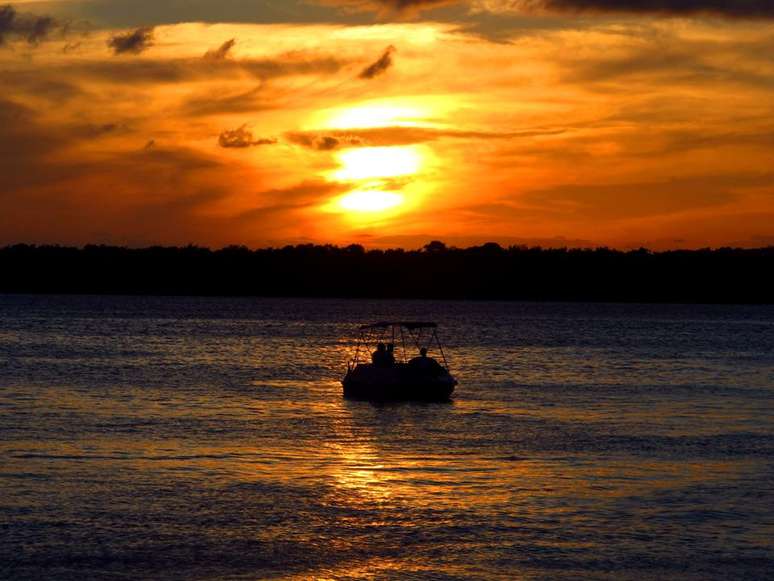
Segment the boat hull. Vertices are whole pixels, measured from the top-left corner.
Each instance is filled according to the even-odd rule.
[[[372,365],[360,365],[346,375],[342,381],[344,397],[350,399],[374,401],[448,401],[454,391],[457,381],[446,371],[430,375],[413,370],[407,366],[399,364],[388,368],[379,368]]]

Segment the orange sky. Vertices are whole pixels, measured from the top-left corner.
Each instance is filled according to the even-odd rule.
[[[657,248],[774,244],[774,11],[764,2],[747,2],[747,14],[686,10],[702,3],[673,1],[674,9],[652,13],[647,1],[611,2],[533,1],[411,2],[432,7],[399,11],[390,0],[244,2],[197,0],[186,13],[172,0],[64,0],[18,3],[0,10],[0,244],[28,243],[188,244],[261,246],[305,242],[417,247],[434,238],[460,245],[492,240],[507,244],[646,246]]]

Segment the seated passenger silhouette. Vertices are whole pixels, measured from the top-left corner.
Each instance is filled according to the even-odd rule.
[[[382,367],[386,367],[391,364],[390,360],[390,356],[384,343],[381,342],[377,344],[377,350],[372,353],[372,362],[375,366]]]
[[[420,348],[420,356],[413,358],[409,361],[409,365],[413,368],[428,374],[437,374],[441,372],[443,368],[435,359],[427,357],[427,348]]]
[[[387,351],[387,361],[389,365],[394,365],[395,363],[394,348],[394,344],[392,343],[388,343],[386,347]]]

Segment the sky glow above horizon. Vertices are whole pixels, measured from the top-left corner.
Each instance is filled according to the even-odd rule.
[[[268,246],[303,242],[418,247],[436,238],[458,246],[481,243],[670,248],[774,245],[774,9],[769,2],[744,2],[745,9],[689,10],[697,2],[437,2],[417,2],[411,11],[398,11],[390,0],[267,1],[195,0],[184,11],[172,0],[49,0],[0,6],[0,244],[28,243],[152,245],[177,244]]]

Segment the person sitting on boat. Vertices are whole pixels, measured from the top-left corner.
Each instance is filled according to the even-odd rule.
[[[394,344],[392,343],[388,343],[386,347],[387,351],[387,361],[389,365],[394,365],[396,360],[395,361],[394,350]]]
[[[433,358],[427,357],[428,348],[422,347],[420,350],[420,356],[412,358],[409,362],[409,365],[416,369],[420,370],[426,373],[431,373],[436,374],[443,370],[442,366]]]
[[[382,342],[378,342],[376,351],[372,353],[372,362],[375,366],[382,367],[386,367],[391,364],[390,359],[390,354],[388,353],[386,345]]]

